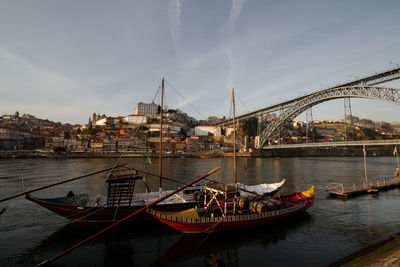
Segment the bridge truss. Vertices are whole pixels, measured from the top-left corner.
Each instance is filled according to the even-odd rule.
[[[271,143],[279,138],[280,134],[288,124],[305,110],[323,102],[335,99],[348,97],[353,98],[366,98],[380,100],[397,104],[400,104],[400,89],[371,86],[352,86],[350,87],[344,87],[328,89],[314,93],[305,98],[302,98],[285,109],[283,113],[281,113],[277,120],[272,121],[261,133],[259,136],[258,148],[262,148],[267,142]]]
[[[256,148],[262,148],[265,144],[269,144],[278,139],[281,133],[287,125],[293,121],[296,117],[306,110],[318,104],[335,99],[344,98],[366,98],[380,100],[397,104],[400,104],[400,89],[384,87],[379,87],[374,85],[398,79],[400,79],[400,68],[396,68],[361,78],[350,82],[337,85],[333,87],[290,100],[248,113],[237,117],[238,120],[244,120],[253,117],[258,117],[264,114],[280,111],[281,112],[277,119],[268,124],[266,128],[259,133],[256,144]],[[222,126],[232,124],[232,120],[227,120],[217,124]]]

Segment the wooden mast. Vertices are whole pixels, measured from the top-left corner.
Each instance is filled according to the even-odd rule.
[[[365,145],[363,145],[363,149],[364,161],[364,167],[365,179],[366,187],[368,187],[368,180],[367,171],[366,156],[366,149]]]
[[[160,143],[159,154],[159,192],[163,191],[162,190],[162,136],[163,118],[163,107],[164,89],[164,77],[162,78],[161,95],[161,102],[160,121],[160,140],[159,145]]]
[[[235,113],[235,101],[234,92],[234,88],[232,88],[232,98],[233,116],[233,124],[234,130],[233,128],[234,138],[234,146],[233,150],[234,166],[234,184],[236,187],[237,181],[237,174],[236,157],[236,130]]]

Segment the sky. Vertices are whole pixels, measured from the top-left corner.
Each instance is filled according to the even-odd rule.
[[[16,112],[31,114],[37,117],[65,123],[86,123],[93,112],[113,116],[125,116],[133,113],[137,102],[152,102],[163,77],[166,81],[166,106],[179,109],[198,119],[204,119],[208,116],[229,116],[231,91],[234,87],[237,95],[237,113],[241,114],[323,89],[341,83],[398,66],[400,62],[400,1],[394,0],[373,1],[369,0],[303,1],[251,0],[214,1],[210,0],[130,1],[72,0],[68,1],[36,0],[0,0],[0,115]],[[352,115],[377,121],[400,122],[400,105],[373,100],[351,99]],[[312,109],[314,119],[342,119],[344,115],[343,100],[324,102]],[[382,85],[400,88],[400,80]],[[305,121],[305,113],[297,118]]]

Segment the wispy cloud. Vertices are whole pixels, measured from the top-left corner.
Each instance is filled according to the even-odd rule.
[[[234,87],[236,78],[241,75],[244,71],[245,67],[245,59],[241,53],[233,46],[229,45],[226,50],[226,54],[228,61],[229,66],[229,70],[225,86],[226,88],[230,88]],[[228,31],[229,35],[233,35],[236,24],[240,16],[241,11],[244,4],[246,0],[232,0],[232,4],[228,19]]]
[[[40,115],[44,118],[52,117],[56,121],[56,117],[61,117],[67,114],[74,117],[75,121],[79,121],[80,111],[75,107],[85,105],[87,99],[92,93],[93,89],[65,75],[41,66],[19,54],[12,51],[4,47],[0,47],[0,60],[9,66],[8,70],[4,71],[0,77],[0,87],[3,92],[2,100],[2,108],[9,112],[18,109],[22,112],[32,113],[36,115]],[[22,79],[17,77],[23,77]]]
[[[201,112],[208,115],[226,114],[229,109],[230,90],[233,86],[241,96],[250,109],[259,108],[317,90],[324,86],[347,81],[350,75],[363,76],[388,67],[390,62],[400,63],[400,55],[398,51],[400,23],[396,15],[400,2],[392,0],[390,5],[382,5],[374,1],[355,0],[350,3],[319,1],[305,4],[301,1],[251,1],[241,0],[219,1],[195,1],[169,0],[161,5],[158,1],[130,1],[118,0],[111,4],[106,1],[93,5],[78,2],[71,15],[67,6],[56,1],[47,3],[22,4],[17,1],[6,1],[0,12],[0,114],[18,111],[28,112],[37,116],[48,115],[57,120],[75,122],[86,122],[88,114],[99,112],[112,116],[131,113],[137,102],[151,100],[161,77],[165,76],[186,98],[187,102],[170,98],[172,108],[175,104],[193,116],[199,117],[186,103],[191,103]],[[378,118],[379,113],[397,120],[398,106],[396,110],[390,114],[378,108],[364,108],[376,112],[372,119]],[[319,113],[326,118],[332,118],[332,111]],[[342,112],[342,102],[337,111]]]
[[[232,33],[234,30],[237,20],[239,19],[242,8],[245,2],[245,0],[232,0],[232,5],[229,16],[228,21],[228,28],[230,33]]]
[[[169,27],[175,51],[175,53],[177,53],[178,47],[180,41],[181,29],[181,16],[182,4],[181,0],[170,0],[169,5]]]
[[[82,85],[70,78],[62,74],[58,73],[53,70],[48,69],[40,66],[18,54],[11,51],[3,47],[0,47],[0,58],[9,63],[10,66],[17,66],[23,72],[29,75],[29,77],[35,81],[33,85],[41,89],[41,91],[46,91],[55,93],[62,92],[67,89],[70,90],[78,90],[82,89]],[[19,75],[16,73],[12,73],[12,70],[10,70],[9,75]]]
[[[0,46],[0,58],[7,61],[15,62],[25,67],[30,69],[34,69],[35,68],[22,57],[10,51],[5,48]]]

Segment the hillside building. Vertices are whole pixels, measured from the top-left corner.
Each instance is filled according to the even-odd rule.
[[[142,114],[130,114],[132,115],[128,115],[125,119],[126,122],[130,124],[146,124],[148,120],[147,121],[147,116],[146,116]]]
[[[151,117],[155,117],[158,113],[158,105],[153,102],[154,103],[149,104],[141,102],[140,102],[136,105],[134,114],[137,115],[143,115]]]
[[[221,127],[217,126],[214,126],[203,125],[199,126],[196,126],[195,129],[195,136],[207,136],[210,134],[212,134],[214,136],[221,136]]]

